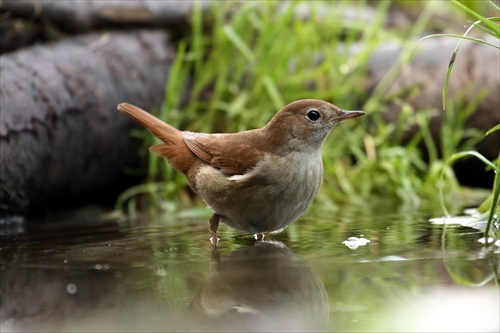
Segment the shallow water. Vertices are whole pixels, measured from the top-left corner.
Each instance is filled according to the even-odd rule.
[[[267,236],[264,242],[255,242],[253,238],[222,225],[220,229],[220,241],[217,251],[211,247],[206,222],[202,220],[156,217],[133,223],[95,218],[94,222],[62,220],[2,236],[1,257],[1,331],[87,332],[92,331],[303,331],[319,330],[339,332],[358,331],[478,331],[498,332],[500,328],[500,308],[499,291],[494,272],[499,270],[500,247],[495,245],[487,248],[477,241],[482,237],[481,231],[469,227],[431,224],[428,220],[441,212],[432,210],[394,209],[352,207],[332,213],[308,213],[279,235]],[[351,237],[367,240],[358,244],[342,243]]]

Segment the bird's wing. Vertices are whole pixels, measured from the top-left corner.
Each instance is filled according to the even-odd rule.
[[[215,168],[219,169],[224,173],[228,175],[240,175],[244,174],[253,168],[263,158],[263,151],[249,141],[246,133],[228,134],[206,134],[187,132],[182,132],[184,140],[191,151],[198,157]]]

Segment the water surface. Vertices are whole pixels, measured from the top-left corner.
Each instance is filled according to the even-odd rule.
[[[500,247],[496,246],[485,247],[477,241],[483,232],[470,227],[434,225],[427,221],[441,212],[428,209],[403,209],[357,206],[326,213],[308,213],[279,235],[267,236],[263,243],[223,225],[220,229],[220,243],[216,250],[210,245],[206,220],[171,218],[161,216],[146,218],[134,223],[114,220],[74,221],[69,218],[2,236],[1,259],[1,331],[99,332],[108,331],[308,331],[316,330],[337,332],[384,331],[450,331],[499,332],[499,291],[494,272],[499,270]],[[367,240],[357,246],[344,242],[351,237]]]

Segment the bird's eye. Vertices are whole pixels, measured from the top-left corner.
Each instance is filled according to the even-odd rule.
[[[306,115],[307,119],[313,122],[314,122],[318,121],[321,117],[321,116],[320,112],[314,109],[310,110],[309,110]]]

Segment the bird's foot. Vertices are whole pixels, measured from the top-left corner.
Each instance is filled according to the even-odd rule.
[[[219,238],[217,237],[217,233],[214,231],[210,230],[211,237],[210,239],[211,243],[215,246],[218,244]]]
[[[221,216],[215,213],[214,213],[210,219],[209,222],[209,229],[211,236],[210,240],[213,246],[216,246],[219,240],[217,237],[217,231],[219,224],[219,223]]]
[[[264,234],[262,233],[258,233],[254,234],[255,239],[258,241],[263,241],[264,239]]]

